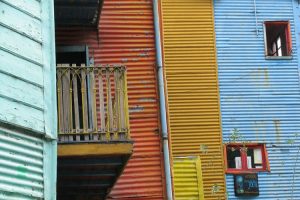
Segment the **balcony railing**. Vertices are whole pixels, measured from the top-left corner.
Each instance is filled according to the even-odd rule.
[[[130,136],[129,131],[128,102],[127,89],[126,68],[123,66],[87,66],[83,65],[79,66],[73,65],[57,65],[57,83],[58,105],[58,126],[60,142],[79,141],[109,141],[128,140]]]

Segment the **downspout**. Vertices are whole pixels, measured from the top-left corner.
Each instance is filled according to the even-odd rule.
[[[161,127],[163,143],[164,164],[165,172],[166,184],[167,200],[173,200],[171,170],[169,150],[168,131],[166,111],[165,89],[164,82],[163,64],[162,57],[162,47],[161,43],[160,24],[159,13],[158,0],[153,0],[153,14],[154,20],[155,36],[156,56],[158,79],[159,101],[160,99],[160,115]]]

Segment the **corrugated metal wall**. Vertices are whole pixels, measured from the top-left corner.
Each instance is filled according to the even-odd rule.
[[[228,141],[232,129],[237,128],[243,136],[245,140],[262,142],[266,143],[270,161],[271,173],[259,173],[260,196],[252,199],[259,199],[263,200],[270,199],[275,200],[300,199],[300,166],[298,162],[300,138],[294,134],[300,133],[300,100],[298,59],[296,45],[292,0],[258,0],[255,5],[253,0],[234,1],[230,0],[215,0],[215,18],[219,71],[219,76],[221,103],[223,134],[224,141]],[[293,58],[289,60],[266,60],[264,54],[264,47],[263,24],[264,20],[290,20],[293,44]],[[227,175],[227,190],[230,199],[239,199],[234,196],[233,175]],[[255,15],[255,6],[257,10],[257,26]],[[288,140],[296,142],[292,144]]]
[[[219,110],[217,71],[215,46],[213,11],[213,5],[211,0],[162,0],[163,27],[164,41],[164,55],[168,95],[169,111],[170,129],[172,140],[171,146],[174,157],[180,156],[201,155],[205,195],[205,199],[223,199],[225,195],[223,165],[221,146],[222,141],[221,136]],[[221,188],[215,195],[212,191],[213,188]]]
[[[178,200],[204,200],[204,196],[203,185],[202,175],[201,162],[200,157],[182,157],[180,158],[176,158],[173,160],[174,176],[174,181],[175,199]]]
[[[99,32],[88,29],[59,29],[56,33],[58,44],[88,44],[91,56],[95,58],[95,64],[116,64],[121,63],[127,66],[128,72],[128,90],[130,113],[130,120],[131,136],[134,141],[134,153],[123,174],[111,193],[113,199],[159,200],[163,199],[164,193],[164,183],[162,167],[161,148],[159,130],[157,93],[156,88],[155,56],[154,33],[152,14],[152,1],[128,0],[105,0],[101,16],[99,28]]]
[[[55,192],[54,192],[56,176],[56,104],[54,54],[54,32],[53,1],[34,1],[0,0],[0,111],[0,199],[55,199]]]
[[[0,130],[0,176],[0,199],[42,199],[44,196],[44,186],[43,182],[44,178],[43,169],[43,140],[39,138],[31,137],[22,133],[13,132],[6,129],[2,129],[4,130]]]

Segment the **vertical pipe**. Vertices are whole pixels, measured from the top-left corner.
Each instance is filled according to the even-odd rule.
[[[157,67],[158,79],[158,85],[160,104],[160,115],[162,134],[163,144],[164,158],[165,174],[166,182],[167,200],[173,200],[172,184],[170,159],[169,154],[168,132],[167,121],[166,111],[165,92],[164,82],[163,69],[162,53],[161,44],[161,37],[160,30],[159,15],[158,0],[153,0],[153,8],[154,22],[155,34],[156,56]]]

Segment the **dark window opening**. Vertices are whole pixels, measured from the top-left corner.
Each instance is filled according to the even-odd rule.
[[[290,30],[290,26],[288,21],[284,22],[285,21],[270,21],[264,23],[265,27],[265,40],[266,56],[271,57],[278,57],[291,56],[292,51],[291,42]]]
[[[241,154],[239,149],[232,147],[228,147],[227,150],[227,158],[228,168],[241,169]]]

